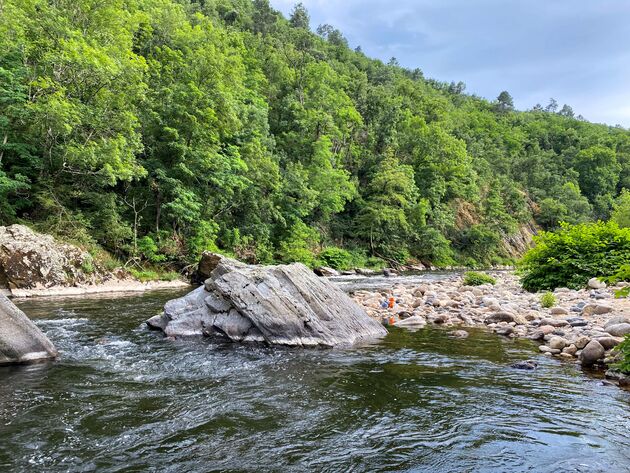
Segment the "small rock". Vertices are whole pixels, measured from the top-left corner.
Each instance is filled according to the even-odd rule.
[[[570,313],[569,312],[566,308],[560,307],[554,307],[550,309],[550,314],[555,315],[567,315]]]
[[[528,322],[525,318],[519,315],[506,312],[497,312],[486,317],[485,322],[487,324],[502,322],[514,322],[520,325],[524,325]]]
[[[549,325],[556,328],[565,326],[569,325],[569,321],[562,319],[553,319],[545,318],[547,319],[542,319],[540,323],[542,325]]]
[[[605,328],[606,332],[615,337],[622,337],[630,333],[630,323],[622,323],[620,324],[610,325]]]
[[[314,269],[315,274],[322,277],[339,276],[340,273],[336,270],[332,268],[323,266]]]
[[[588,282],[587,286],[592,289],[602,289],[606,288],[606,283],[605,283],[597,278],[591,278]]]
[[[470,335],[469,334],[467,331],[463,330],[456,330],[451,332],[450,331],[449,335],[455,338],[459,338],[461,339],[466,338]]]
[[[538,363],[536,361],[532,360],[523,360],[525,361],[520,361],[512,364],[510,368],[525,370],[534,370],[538,367]]]
[[[562,352],[570,355],[573,356],[576,354],[577,350],[577,348],[575,344],[570,344],[569,346],[565,347],[562,351]]]
[[[582,318],[577,318],[573,317],[575,318],[570,318],[566,319],[572,327],[583,327],[588,325],[588,321]]]
[[[623,341],[623,338],[617,337],[602,337],[595,339],[605,348],[603,349],[609,350],[613,348]]]
[[[561,350],[565,348],[568,344],[567,340],[561,337],[557,336],[553,336],[548,342],[548,346],[553,349]]]
[[[580,361],[583,366],[591,366],[604,357],[605,353],[605,349],[599,342],[595,340],[591,340],[583,349],[580,355]]]
[[[611,306],[602,304],[586,304],[582,310],[582,314],[587,316],[594,315],[601,315],[612,312],[613,308]]]
[[[590,338],[586,336],[580,336],[574,343],[576,347],[580,350],[584,348],[590,342]]]
[[[539,350],[543,353],[547,354],[548,353],[554,355],[552,354],[557,354],[561,353],[561,350],[557,349],[553,349],[545,345],[541,345],[540,347],[539,345]]]
[[[630,316],[624,315],[620,315],[611,318],[607,321],[604,327],[606,328],[610,326],[619,324],[630,323]]]

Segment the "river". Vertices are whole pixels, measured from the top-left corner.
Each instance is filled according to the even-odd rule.
[[[511,340],[473,329],[466,340],[450,339],[446,330],[428,328],[415,333],[396,328],[381,342],[345,350],[297,350],[236,345],[207,340],[170,341],[144,327],[144,320],[158,312],[165,301],[182,293],[174,291],[129,295],[17,301],[19,306],[50,336],[62,354],[58,363],[0,368],[0,472],[166,472],[261,471],[566,472],[630,471],[630,394],[587,375],[573,365],[542,357],[528,340]],[[510,363],[532,357],[541,364],[536,371],[514,370]]]

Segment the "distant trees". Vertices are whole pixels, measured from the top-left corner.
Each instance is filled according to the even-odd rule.
[[[497,98],[496,103],[496,107],[497,111],[502,112],[512,111],[514,108],[514,104],[512,96],[506,91],[502,91]]]
[[[545,228],[556,228],[562,221],[578,223],[611,216],[624,224],[630,183],[630,131],[575,120],[570,106],[537,106],[530,112],[516,112],[511,94],[504,90],[493,103],[465,93],[463,82],[442,82],[424,77],[421,69],[404,70],[394,58],[386,64],[350,49],[340,30],[321,24],[313,34],[307,9],[299,2],[286,20],[265,0],[221,0],[201,2],[178,0],[91,1],[4,0],[0,17],[0,224],[25,222],[91,248],[101,247],[121,258],[141,259],[148,264],[180,265],[195,260],[202,250],[220,250],[254,262],[299,260],[313,265],[325,247],[344,247],[354,262],[374,256],[397,262],[413,259],[435,264],[487,264],[504,262],[506,236],[534,220]]]

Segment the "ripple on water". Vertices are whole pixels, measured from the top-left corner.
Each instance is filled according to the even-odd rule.
[[[347,350],[296,350],[227,344],[204,340],[170,341],[144,327],[143,320],[156,313],[171,293],[123,297],[27,301],[21,304],[58,346],[62,356],[58,363],[0,369],[0,471],[219,471],[223,470],[304,471],[549,471],[630,471],[630,396],[584,376],[576,367],[537,355],[534,345],[520,341],[509,341],[473,329],[468,340],[452,340],[445,331],[427,329],[412,333],[394,329],[383,342]],[[514,361],[535,356],[541,367],[531,373],[509,368]]]

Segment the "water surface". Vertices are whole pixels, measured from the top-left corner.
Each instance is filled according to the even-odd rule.
[[[177,295],[173,291],[129,296],[109,295],[96,298],[34,299],[18,303],[52,339],[62,354],[57,363],[0,369],[0,472],[70,472],[349,471],[491,472],[630,472],[630,394],[586,376],[573,365],[541,357],[529,341],[513,341],[475,330],[468,340],[451,340],[445,330],[427,329],[415,333],[395,329],[381,343],[345,350],[294,350],[218,343],[209,340],[169,341],[145,328],[144,320],[159,311],[164,301]],[[511,369],[509,364],[535,356],[541,367],[533,373]]]

